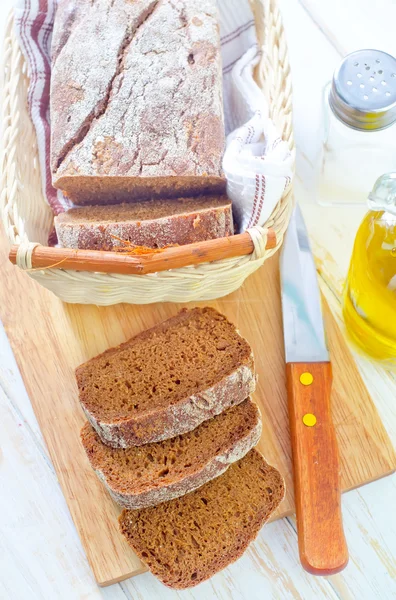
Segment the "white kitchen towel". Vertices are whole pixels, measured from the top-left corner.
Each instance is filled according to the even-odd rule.
[[[264,226],[276,205],[291,184],[293,173],[293,158],[286,142],[282,140],[268,114],[268,107],[265,97],[253,78],[253,71],[261,56],[255,44],[238,61],[232,69],[232,80],[230,86],[230,97],[235,114],[245,123],[228,135],[226,149],[223,161],[223,167],[227,180],[227,194],[233,202],[235,219],[241,232],[255,225]]]
[[[227,179],[228,194],[233,201],[238,230],[242,231],[254,225],[264,225],[276,205],[291,182],[293,161],[287,145],[280,137],[268,115],[268,107],[264,96],[253,80],[253,68],[259,60],[260,50],[257,46],[253,16],[248,0],[218,0],[223,69],[225,125],[228,136],[223,166]],[[18,38],[27,63],[30,80],[28,104],[32,120],[36,130],[43,184],[43,192],[55,215],[71,207],[71,202],[52,186],[49,160],[50,146],[50,125],[49,102],[51,67],[51,37],[57,0],[15,0],[15,25]]]

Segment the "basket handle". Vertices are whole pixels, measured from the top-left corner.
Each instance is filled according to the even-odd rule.
[[[32,269],[38,269],[59,268],[67,270],[99,272],[121,274],[143,274],[152,273],[219,260],[252,254],[254,250],[254,246],[252,238],[248,232],[222,238],[180,246],[171,247],[151,253],[139,255],[133,255],[120,252],[110,251],[81,250],[37,245],[31,250],[29,261],[26,261]],[[276,248],[277,243],[276,234],[274,230],[268,228],[267,233],[266,249]],[[17,255],[20,248],[17,244],[10,248],[9,257],[12,264],[18,264]]]

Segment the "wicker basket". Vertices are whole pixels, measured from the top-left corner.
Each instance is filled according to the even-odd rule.
[[[3,222],[10,242],[17,245],[9,255],[19,267],[27,270],[29,276],[67,302],[109,305],[123,302],[141,304],[163,301],[183,302],[212,299],[226,295],[235,290],[280,247],[291,214],[292,196],[290,191],[277,205],[265,228],[256,227],[246,233],[225,240],[205,242],[187,247],[166,250],[161,254],[160,265],[148,257],[127,257],[114,253],[68,251],[68,260],[56,252],[63,250],[46,248],[48,235],[53,223],[53,214],[42,193],[36,138],[27,108],[28,81],[26,64],[14,32],[13,20],[10,16],[6,33],[4,56],[5,63],[2,110],[3,134],[1,160],[1,189],[0,206]],[[284,33],[276,0],[250,0],[255,19],[257,38],[264,52],[255,77],[269,100],[271,116],[282,136],[289,144],[294,156],[294,145],[292,133],[291,80]]]

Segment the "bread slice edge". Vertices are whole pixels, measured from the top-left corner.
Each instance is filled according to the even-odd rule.
[[[222,454],[215,456],[194,473],[169,485],[147,491],[140,494],[131,494],[121,492],[109,483],[104,472],[100,469],[93,467],[91,462],[91,466],[115,502],[124,508],[135,510],[136,509],[151,507],[191,492],[199,488],[209,481],[223,474],[229,467],[233,463],[244,457],[252,448],[256,446],[261,437],[262,429],[261,415],[256,404],[257,410],[257,422],[247,435],[231,444]]]

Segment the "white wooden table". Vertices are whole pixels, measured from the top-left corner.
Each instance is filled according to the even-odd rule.
[[[343,512],[351,562],[343,573],[327,578],[316,578],[305,573],[299,564],[295,520],[290,518],[266,526],[243,558],[207,582],[190,591],[178,593],[165,588],[148,573],[105,589],[96,586],[63,497],[4,331],[0,328],[0,597],[4,600],[87,600],[103,598],[108,600],[225,599],[302,599],[385,600],[396,599],[396,477],[389,477],[343,496]],[[355,233],[364,209],[323,208],[316,205],[309,192],[316,133],[318,126],[321,89],[344,53],[364,47],[377,47],[396,56],[396,0],[280,0],[287,34],[294,82],[295,132],[298,148],[296,194],[303,207],[312,238],[325,293],[335,314],[340,317],[340,296]],[[360,369],[392,439],[396,441],[396,374],[385,371],[361,358],[357,358]],[[13,0],[0,0],[0,24],[2,28]]]

